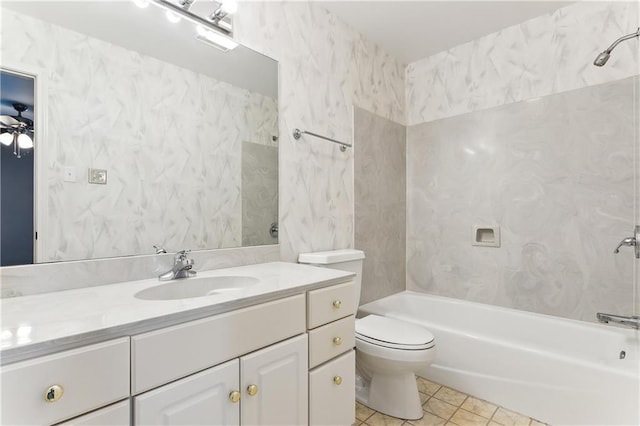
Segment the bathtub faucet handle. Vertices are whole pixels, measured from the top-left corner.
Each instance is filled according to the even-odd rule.
[[[636,239],[632,237],[627,237],[622,240],[618,245],[614,251],[615,254],[619,253],[619,249],[623,246],[636,246]]]
[[[635,228],[634,236],[625,238],[620,242],[614,251],[615,254],[619,253],[621,246],[627,246],[634,247],[635,251],[635,256],[640,259],[640,225],[637,225]]]

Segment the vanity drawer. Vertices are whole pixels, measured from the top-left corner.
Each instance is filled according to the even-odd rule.
[[[57,425],[55,426],[128,426],[131,424],[130,413],[131,411],[129,399],[121,402],[89,413]]]
[[[355,316],[352,315],[348,317],[309,331],[309,367],[312,368],[344,352],[352,349],[355,345]]]
[[[30,424],[52,424],[101,407],[129,396],[129,337],[115,340],[5,366],[0,371],[0,377],[2,392],[2,412],[0,422],[7,425]],[[45,402],[47,394],[51,397],[62,395],[54,402]],[[52,392],[47,391],[54,385],[59,386],[62,392],[58,389]]]
[[[305,332],[305,299],[303,294],[242,309],[227,313],[166,328],[132,337],[131,372],[131,390],[134,395],[215,365],[274,343]]]
[[[355,421],[355,350],[350,350],[349,352],[309,372],[309,425],[352,425]]]
[[[307,328],[311,329],[347,316],[355,314],[357,305],[355,290],[355,283],[352,281],[347,283],[311,291],[308,292],[307,307]]]

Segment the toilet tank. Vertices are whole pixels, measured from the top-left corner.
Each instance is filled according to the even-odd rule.
[[[342,249],[338,250],[304,253],[299,255],[298,262],[302,264],[306,264],[340,270],[356,273],[356,277],[354,278],[356,291],[356,299],[359,304],[361,290],[362,266],[365,255],[363,251],[354,249]]]

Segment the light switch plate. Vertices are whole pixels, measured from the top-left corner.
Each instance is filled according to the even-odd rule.
[[[103,169],[94,169],[90,168],[88,171],[88,182],[91,184],[107,184],[107,170]]]

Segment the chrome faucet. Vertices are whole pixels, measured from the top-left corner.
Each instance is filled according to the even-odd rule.
[[[619,253],[620,247],[625,246],[634,247],[635,251],[635,257],[640,259],[640,226],[636,226],[634,232],[634,236],[625,238],[620,242],[614,251],[615,254]]]
[[[187,255],[191,250],[182,250],[177,252],[174,258],[174,264],[171,270],[164,273],[159,276],[159,280],[164,281],[187,278],[196,274],[196,271],[192,270],[194,263],[194,259],[189,259]]]
[[[610,322],[615,323],[636,329],[640,329],[640,316],[623,316],[611,314],[603,313],[597,313],[597,320],[602,323],[608,323]]]

